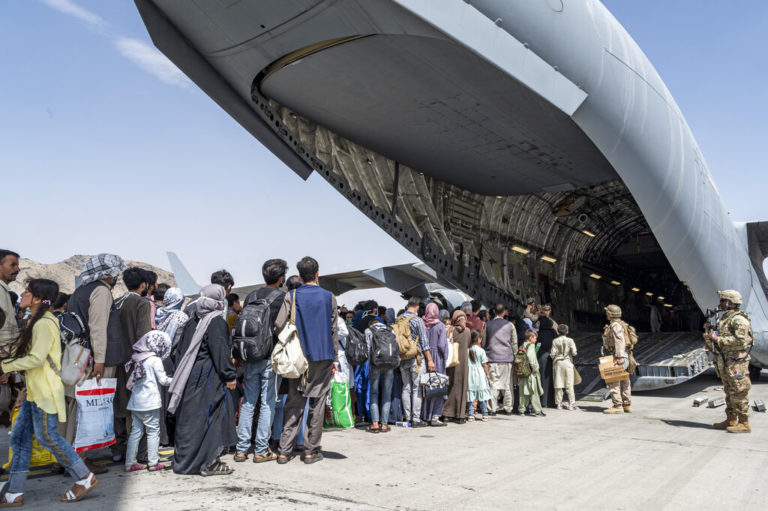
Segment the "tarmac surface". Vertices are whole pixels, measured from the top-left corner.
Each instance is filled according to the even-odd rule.
[[[496,416],[485,423],[450,424],[447,428],[395,429],[390,433],[373,435],[361,429],[325,431],[323,438],[324,461],[305,466],[297,456],[287,465],[242,463],[231,463],[231,455],[224,458],[237,472],[225,477],[176,476],[173,472],[124,474],[121,465],[111,465],[109,473],[99,476],[99,486],[79,504],[60,504],[57,499],[73,484],[69,477],[48,474],[31,477],[27,484],[24,509],[134,510],[141,509],[187,510],[210,509],[416,510],[423,509],[628,509],[716,509],[765,510],[768,505],[768,414],[751,412],[752,434],[732,434],[712,429],[711,424],[724,419],[724,408],[692,407],[694,397],[705,394],[711,398],[723,396],[719,382],[710,371],[685,384],[668,389],[635,395],[632,414],[609,416],[600,413],[605,403],[582,402],[582,411],[547,410],[547,417]],[[749,398],[768,402],[768,374],[754,384]],[[0,429],[0,448],[7,449],[8,435]]]

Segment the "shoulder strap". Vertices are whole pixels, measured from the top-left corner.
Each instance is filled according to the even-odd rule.
[[[50,355],[51,354],[47,354],[47,360],[52,370],[58,375],[60,374],[60,365],[57,366],[54,361]],[[60,327],[56,321],[49,317],[43,317],[43,319],[47,319],[52,322],[55,323],[57,328],[61,328]]]
[[[291,313],[290,322],[294,324],[295,324],[295,319],[296,299],[296,290],[293,291],[292,300]]]
[[[270,305],[275,301],[280,293],[280,289],[274,289],[267,295],[266,300],[267,304]]]

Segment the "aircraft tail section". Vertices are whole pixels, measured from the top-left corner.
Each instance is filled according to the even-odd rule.
[[[178,286],[182,291],[185,296],[193,296],[198,295],[200,291],[200,287],[175,253],[168,251],[167,255],[170,265]]]

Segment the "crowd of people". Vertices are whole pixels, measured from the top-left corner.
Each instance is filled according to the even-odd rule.
[[[481,422],[496,414],[525,414],[540,418],[546,406],[576,410],[573,390],[575,345],[565,325],[558,325],[550,318],[551,307],[530,300],[522,317],[512,319],[503,303],[486,310],[478,301],[466,302],[452,312],[437,302],[411,297],[399,312],[368,299],[350,309],[337,305],[335,295],[318,286],[319,263],[309,256],[296,263],[298,275],[289,276],[286,260],[270,259],[261,266],[265,285],[242,299],[231,292],[235,282],[229,271],[217,271],[195,299],[189,301],[179,289],[158,281],[156,273],[126,265],[118,255],[101,254],[87,260],[72,295],[61,294],[57,283],[43,278],[30,279],[17,303],[8,286],[19,274],[19,254],[0,249],[0,383],[13,388],[19,408],[12,431],[10,478],[0,492],[0,508],[22,503],[33,436],[75,480],[71,490],[60,498],[66,502],[79,501],[97,485],[96,475],[108,470],[72,448],[78,424],[75,386],[61,383],[63,317],[77,317],[84,326],[83,342],[92,355],[84,377],[90,379],[115,378],[117,382],[113,406],[115,443],[110,446],[113,462],[123,462],[125,472],[171,469],[178,474],[225,475],[234,472],[223,456],[231,454],[235,463],[246,461],[288,463],[300,452],[304,464],[322,461],[321,441],[331,380],[347,384],[356,425],[371,433],[388,433],[394,425],[417,428]],[[296,330],[307,368],[298,378],[281,378],[269,355],[291,329]],[[265,355],[251,357],[243,347],[246,329],[252,324],[267,326]],[[159,445],[173,446],[173,461],[160,458]],[[128,292],[114,299],[112,291],[121,277]],[[562,405],[565,391],[569,405]]]

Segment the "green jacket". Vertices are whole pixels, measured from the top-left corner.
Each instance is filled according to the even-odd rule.
[[[519,381],[519,390],[522,395],[541,395],[544,393],[539,372],[540,368],[536,354],[535,344],[525,343],[526,353],[532,371],[532,373],[529,377],[521,378]]]

